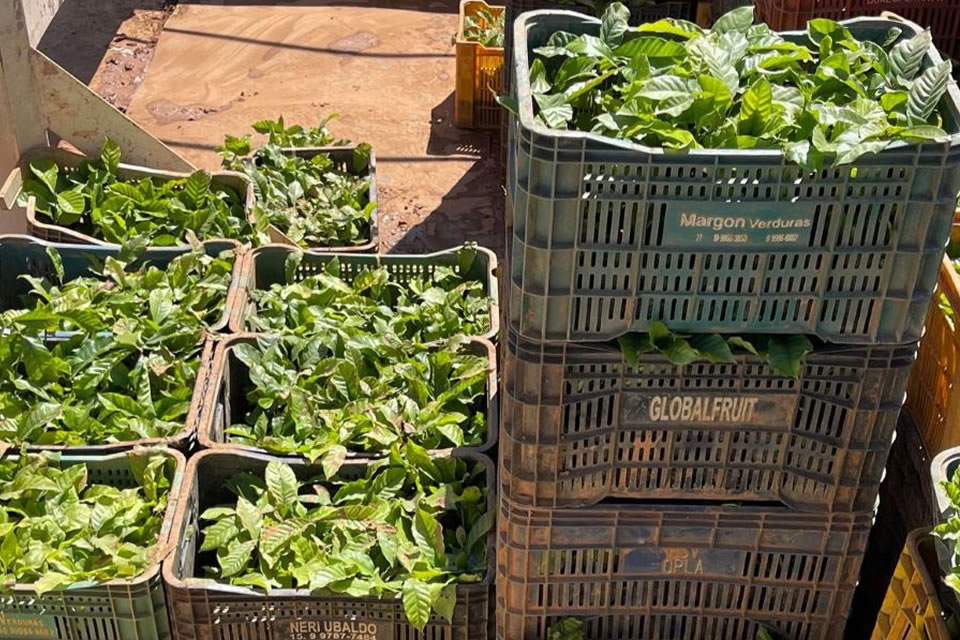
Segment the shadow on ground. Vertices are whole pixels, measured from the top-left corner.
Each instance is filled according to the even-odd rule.
[[[454,96],[452,92],[447,98],[431,110],[431,128],[427,146],[427,156],[439,161],[446,157],[473,156],[478,158],[471,167],[443,197],[439,205],[417,224],[407,230],[404,236],[390,249],[388,253],[422,253],[460,245],[470,240],[492,250],[502,259],[504,254],[503,239],[504,197],[501,184],[498,142],[500,132],[457,128],[453,123]]]

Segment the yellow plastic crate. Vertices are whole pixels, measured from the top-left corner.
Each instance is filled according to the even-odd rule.
[[[501,120],[501,109],[494,99],[494,93],[499,94],[503,91],[504,50],[502,47],[488,48],[477,42],[466,39],[464,33],[466,18],[478,15],[484,8],[497,17],[504,11],[504,6],[491,6],[481,0],[463,0],[460,5],[459,26],[456,38],[456,81],[455,122],[457,126],[471,128],[499,128]]]
[[[886,594],[870,640],[951,640],[943,616],[943,608],[937,592],[938,573],[936,572],[937,558],[933,540],[928,529],[915,529],[908,536]]]
[[[916,362],[907,387],[906,408],[917,424],[924,442],[931,457],[948,448],[960,445],[960,330],[957,325],[960,314],[960,279],[949,258],[945,256],[940,268],[938,287],[926,317],[923,337],[920,343]],[[940,307],[941,294],[945,297],[950,308],[953,312],[953,319]]]

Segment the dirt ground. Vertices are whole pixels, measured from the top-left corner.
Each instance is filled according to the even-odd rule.
[[[502,254],[503,195],[496,132],[462,130],[453,126],[454,48],[450,40],[457,27],[457,0],[291,0],[268,5],[224,0],[169,6],[162,0],[114,0],[102,3],[68,0],[44,37],[40,48],[143,126],[195,164],[214,171],[220,163],[215,148],[226,134],[239,135],[249,132],[250,122],[283,114],[287,122],[315,123],[331,112],[341,114],[330,126],[336,136],[372,143],[376,152],[381,252],[423,253],[474,240]]]

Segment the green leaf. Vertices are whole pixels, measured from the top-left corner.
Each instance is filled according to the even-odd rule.
[[[680,37],[684,39],[691,39],[705,33],[704,29],[698,25],[690,21],[672,18],[665,18],[654,22],[649,22],[641,24],[634,28],[634,31],[642,33],[654,33]]]
[[[433,604],[433,608],[438,614],[449,622],[452,622],[456,604],[456,584],[447,584],[441,588]]]
[[[331,478],[335,477],[347,458],[347,448],[341,445],[334,445],[325,453],[322,459],[322,466],[325,478]]]
[[[414,520],[413,535],[418,547],[423,555],[431,564],[435,564],[443,555],[443,542],[442,529],[438,521],[431,515],[421,509],[417,511]]]
[[[650,79],[644,83],[637,95],[652,100],[661,101],[676,97],[687,97],[692,99],[692,91],[690,82],[686,79],[673,75],[662,75]]]
[[[54,270],[58,283],[63,283],[64,277],[64,269],[62,259],[57,249],[51,246],[48,246],[45,251]]]
[[[783,375],[798,379],[802,369],[802,362],[805,355],[813,350],[813,346],[804,335],[795,335],[785,336],[777,335],[771,337],[768,346],[768,358],[770,366],[776,371]]]
[[[689,340],[691,347],[710,362],[730,362],[734,361],[732,352],[728,343],[722,336],[715,334],[700,334],[693,337]]]
[[[235,524],[233,518],[229,517],[218,521],[204,530],[203,535],[203,541],[200,550],[202,552],[224,548],[238,535],[239,530]]]
[[[822,45],[826,40],[831,46],[835,43],[843,41],[848,41],[852,39],[851,32],[834,20],[822,18],[815,18],[807,22],[807,31],[809,40],[816,45]]]
[[[197,170],[186,179],[184,186],[184,194],[187,204],[193,208],[198,208],[204,204],[207,198],[212,181],[212,176],[204,170]]]
[[[614,49],[614,55],[618,57],[634,58],[642,55],[651,61],[663,62],[682,57],[686,54],[686,49],[682,43],[655,36],[645,36],[628,40]]]
[[[546,94],[550,92],[552,88],[548,78],[546,68],[542,60],[538,58],[533,63],[530,70],[530,83],[532,94]],[[579,58],[573,58],[569,60],[583,60]],[[563,83],[558,81],[562,87]],[[590,60],[588,57],[586,60]]]
[[[731,60],[729,54],[707,37],[699,37],[687,42],[685,49],[690,55],[698,59],[702,68],[714,77],[722,81],[727,87],[731,96],[737,94],[740,81],[740,77],[735,66]]]
[[[53,591],[59,590],[69,585],[74,581],[67,575],[53,571],[46,571],[34,584],[34,589],[38,596]]]
[[[756,82],[744,93],[740,116],[740,123],[739,130],[742,135],[749,135],[760,136],[765,132],[766,126],[773,113],[773,100],[771,87],[767,79],[761,79]]]
[[[924,58],[932,45],[932,35],[928,29],[895,45],[889,55],[891,71],[900,82],[913,80],[919,71]]]
[[[233,541],[229,546],[225,553],[222,548],[218,553],[218,559],[220,564],[222,577],[227,578],[235,575],[241,572],[247,565],[250,559],[252,553],[257,544],[256,539],[243,542]]]
[[[906,110],[908,121],[912,124],[926,124],[946,92],[948,83],[951,79],[952,68],[950,61],[945,61],[925,70],[917,80],[909,91]]]
[[[738,336],[727,336],[727,343],[732,347],[736,347],[754,355],[759,355],[757,348],[752,343],[746,339]]]
[[[295,283],[297,280],[297,272],[303,259],[303,251],[292,251],[287,254],[284,263],[285,282],[290,283]]]
[[[440,592],[444,585],[427,583],[421,581],[415,578],[410,578],[404,581],[402,592],[402,601],[407,618],[413,627],[422,632],[429,621],[434,602],[438,599]]]
[[[31,161],[30,166],[31,171],[39,180],[42,184],[46,186],[50,193],[55,195],[57,192],[57,185],[59,173],[59,168],[54,162],[44,159]]]
[[[258,508],[242,496],[239,496],[237,502],[236,513],[240,520],[244,531],[253,538],[259,538],[263,522],[263,518]]]
[[[734,9],[728,12],[715,21],[710,33],[721,35],[730,32],[744,33],[745,34],[754,21],[754,10],[753,6],[747,6]]]
[[[42,430],[52,423],[60,419],[63,410],[61,406],[53,403],[39,402],[32,407],[21,417],[17,432],[18,437],[22,440],[29,440],[35,432]]]
[[[547,640],[585,640],[585,636],[582,628],[583,622],[574,618],[565,618],[556,622],[548,629]]]
[[[497,103],[511,114],[518,115],[519,113],[519,104],[517,98],[507,95],[496,95],[495,93],[494,98]]]
[[[116,174],[119,166],[121,155],[121,151],[118,145],[110,138],[106,138],[105,142],[101,149],[101,161],[109,173]]]
[[[534,98],[539,107],[539,116],[549,128],[566,128],[567,124],[573,117],[573,108],[567,102],[567,98],[562,94],[555,94],[549,95],[535,94]]]
[[[57,193],[57,205],[63,213],[76,214],[80,214],[84,213],[85,207],[85,200],[82,186],[78,186],[68,190]]]
[[[600,31],[600,39],[611,48],[613,48],[620,44],[624,35],[628,28],[628,21],[630,17],[630,10],[620,2],[613,2],[604,12],[602,17]]]
[[[267,466],[265,472],[265,480],[272,506],[278,510],[282,515],[288,513],[296,502],[299,489],[299,483],[294,472],[290,466],[282,462],[272,461]]]
[[[15,323],[33,331],[56,331],[59,327],[60,319],[59,315],[43,307],[39,306],[32,310],[20,315],[16,316]]]

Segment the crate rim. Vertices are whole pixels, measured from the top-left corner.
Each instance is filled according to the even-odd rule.
[[[371,146],[368,168],[368,176],[370,183],[368,190],[368,200],[376,205],[371,214],[369,228],[369,238],[365,243],[356,245],[336,245],[327,247],[315,246],[309,246],[302,247],[290,239],[287,235],[274,225],[270,224],[271,243],[275,243],[323,253],[369,253],[377,251],[379,244],[379,206],[377,198],[376,171],[376,159],[374,150]],[[310,158],[323,153],[332,154],[339,152],[354,152],[362,143],[350,143],[352,144],[296,147],[280,147],[282,155]],[[242,158],[243,164],[254,163],[256,150]],[[255,221],[251,210],[249,219],[252,225]]]
[[[338,258],[353,262],[368,262],[378,266],[410,259],[428,263],[440,256],[453,255],[466,245],[459,246],[422,254],[345,253],[335,252],[321,252],[278,243],[271,243],[252,248],[244,253],[245,266],[243,272],[244,276],[238,288],[240,299],[234,310],[234,314],[229,323],[229,331],[235,334],[249,332],[246,326],[246,310],[250,305],[249,292],[255,290],[256,262],[258,255],[275,251],[298,252],[314,256],[318,259],[326,261]],[[469,247],[485,255],[488,262],[488,270],[484,284],[487,289],[490,328],[484,334],[470,337],[482,338],[494,342],[500,330],[500,294],[498,280],[500,269],[496,254],[491,250],[478,244]]]
[[[504,53],[504,47],[488,47],[476,41],[467,39],[464,34],[466,13],[466,8],[471,5],[480,5],[488,9],[498,10],[505,13],[506,11],[506,5],[492,5],[482,0],[460,0],[459,6],[458,23],[458,30],[455,36],[455,44],[462,44],[478,47],[482,52]],[[509,29],[509,25],[505,25],[505,32]]]
[[[156,453],[171,456],[175,462],[175,467],[167,504],[158,540],[154,547],[161,550],[159,556],[146,571],[134,578],[126,579],[118,579],[97,583],[79,583],[79,586],[72,586],[45,593],[43,597],[55,597],[59,594],[66,592],[118,586],[123,587],[131,587],[143,584],[160,574],[162,565],[173,552],[176,546],[171,541],[176,514],[179,510],[179,503],[187,462],[185,455],[178,450],[163,446],[152,445],[135,447],[126,451],[108,453],[103,455],[64,454],[60,458],[61,464],[66,463],[73,464],[111,461],[132,456]],[[34,583],[17,583],[10,588],[13,595],[28,594],[37,597],[33,588]],[[19,455],[9,457],[13,460],[19,459]],[[28,456],[36,453],[28,451]]]
[[[511,327],[508,327],[504,341],[520,358],[520,352],[526,353],[555,354],[564,358],[570,355],[604,357],[608,360],[622,362],[626,367],[626,361],[623,352],[616,343],[616,339],[599,342],[590,342],[560,341],[556,340],[542,341],[522,336]],[[855,343],[835,343],[819,340],[819,344],[813,341],[814,349],[806,354],[800,363],[813,356],[842,356],[866,352],[878,349],[888,349],[892,352],[911,349],[916,353],[920,340],[914,340],[893,344]],[[755,362],[762,362],[757,355],[741,350],[733,351],[734,361],[726,361],[714,363],[705,359],[699,359],[684,365],[673,365],[679,368],[684,368],[707,364],[726,365],[742,364],[746,361]],[[746,332],[723,333],[715,332],[698,333],[690,332],[679,332],[685,335],[711,335],[743,337]],[[660,356],[667,358],[662,352],[651,351],[640,355],[641,361],[644,357]],[[642,332],[629,332],[623,335],[629,335]],[[808,338],[816,336],[808,333]]]
[[[732,504],[714,501],[706,505],[682,500],[608,500],[594,505],[549,507],[520,504],[509,498],[507,491],[501,491],[498,518],[502,515],[508,515],[515,520],[522,518],[528,521],[523,526],[535,526],[536,521],[549,519],[552,524],[559,521],[572,527],[578,521],[585,523],[595,522],[602,517],[617,520],[655,519],[662,524],[665,519],[688,523],[692,526],[708,521],[721,521],[724,528],[736,529],[771,524],[784,527],[793,524],[803,525],[809,530],[825,530],[841,528],[854,529],[866,522],[872,523],[875,516],[875,509],[855,511],[817,512],[801,512],[781,504],[755,503],[747,502]]]
[[[951,463],[960,462],[960,446],[946,449],[940,452],[931,460],[930,467],[931,477],[933,481],[934,503],[939,522],[945,522],[953,508],[950,500],[940,483],[950,480],[947,470]]]
[[[530,64],[527,43],[527,31],[530,24],[541,18],[564,18],[598,26],[602,23],[601,19],[566,10],[546,10],[529,11],[518,16],[513,26],[514,32],[513,60],[507,62],[514,70],[519,111],[518,117],[521,127],[535,134],[565,141],[585,141],[658,157],[687,157],[705,159],[722,165],[727,158],[736,161],[751,159],[792,166],[781,149],[689,149],[681,153],[673,152],[663,147],[653,147],[622,139],[576,130],[555,130],[542,125],[535,120],[529,76]],[[872,156],[881,157],[891,152],[914,150],[915,154],[924,146],[941,146],[951,148],[960,145],[960,92],[955,81],[947,83],[947,91],[942,100],[948,98],[958,124],[958,131],[947,136],[947,143],[934,142],[912,143],[904,141],[892,141],[885,150]],[[900,28],[905,33],[912,31],[914,36],[924,30],[919,25],[905,19],[899,20],[877,17],[858,17],[840,21],[841,25],[851,30],[861,27],[883,26]],[[935,44],[930,44],[925,57],[935,64],[944,60]],[[795,30],[776,32],[781,35],[803,37],[806,31]],[[843,167],[858,166],[854,163]]]
[[[88,244],[111,248],[119,248],[123,245],[105,241],[67,227],[48,222],[42,222],[37,219],[35,197],[29,196],[26,207],[27,230],[33,227],[71,238],[80,244]],[[36,147],[26,151],[21,157],[14,171],[26,175],[24,171],[33,159],[46,158],[56,161],[59,166],[77,167],[81,162],[95,160],[95,158],[65,149],[50,147]],[[244,173],[222,170],[209,173],[213,181],[222,178],[239,181],[245,184],[245,191],[238,194],[243,203],[245,217],[250,221],[255,200],[253,183]],[[191,173],[164,170],[120,162],[118,166],[118,173],[122,171],[137,174],[144,174],[142,178],[150,176],[167,180],[182,179],[189,177]],[[163,246],[168,249],[181,248],[190,249],[189,244]],[[217,240],[220,238],[207,238],[207,240]],[[249,243],[241,243],[242,246],[249,246]]]
[[[180,545],[174,542],[163,561],[161,570],[163,582],[171,588],[184,591],[199,590],[214,591],[227,595],[241,595],[262,600],[273,598],[292,599],[301,599],[305,598],[354,601],[382,602],[400,598],[380,598],[373,596],[352,597],[344,594],[316,595],[309,589],[274,589],[267,593],[262,593],[248,587],[224,584],[212,579],[176,576],[174,562],[180,552]],[[293,466],[320,467],[320,463],[310,463],[304,459],[288,459],[277,456],[246,452],[206,449],[194,454],[186,463],[170,534],[179,538],[186,525],[186,506],[190,491],[196,483],[198,466],[208,458],[239,458],[267,463],[275,461]],[[496,471],[494,462],[483,453],[472,452],[453,455],[431,452],[430,456],[435,458],[448,457],[470,458],[484,466],[487,479],[487,512],[499,516]],[[497,527],[495,523],[487,534],[487,569],[482,580],[474,583],[455,584],[457,588],[488,590],[494,581],[496,570]],[[374,459],[363,460],[353,459],[345,464],[369,465]]]
[[[280,334],[243,332],[227,336],[216,345],[208,372],[206,389],[196,425],[199,445],[205,449],[225,452],[264,455],[284,460],[306,460],[304,456],[295,453],[285,454],[250,445],[212,440],[210,433],[218,389],[223,378],[229,350],[239,344],[245,344],[263,337],[275,337]],[[469,337],[464,344],[473,345],[485,352],[489,365],[487,373],[487,437],[483,443],[475,447],[458,447],[429,450],[432,455],[454,455],[485,454],[495,447],[499,439],[499,393],[498,386],[499,372],[496,347],[487,338]],[[382,455],[348,452],[348,460],[360,461],[377,459]]]

